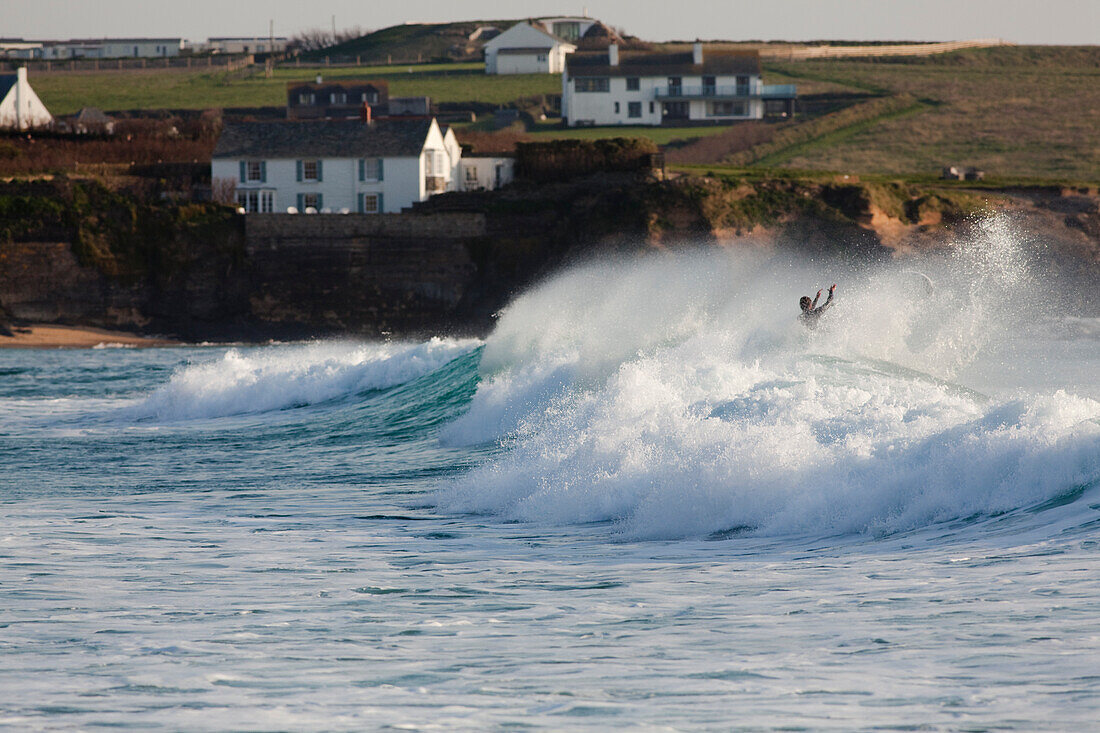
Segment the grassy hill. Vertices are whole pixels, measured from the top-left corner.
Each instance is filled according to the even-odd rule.
[[[351,60],[358,58],[365,63],[404,63],[418,61],[470,60],[480,58],[482,43],[478,41],[470,42],[468,37],[481,26],[493,26],[505,31],[518,20],[492,20],[488,21],[470,21],[436,24],[402,24],[381,29],[349,41],[302,55],[306,59],[316,60],[325,58]]]
[[[770,152],[754,164],[792,168],[890,174],[929,174],[948,164],[977,166],[991,175],[1009,177],[1046,177],[1094,181],[1100,178],[1100,47],[1022,47],[978,49],[925,57],[768,63],[765,68],[775,76],[797,83],[801,94],[827,89],[863,90],[887,96],[905,96],[916,101],[902,114],[883,115],[877,120],[856,120],[851,127]]]

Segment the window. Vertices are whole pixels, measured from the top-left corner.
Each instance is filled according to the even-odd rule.
[[[316,193],[307,193],[303,194],[299,194],[300,205],[299,210],[304,214],[308,208],[313,208],[315,211],[320,210],[322,199],[321,195]]]
[[[314,104],[314,100],[315,98],[313,93],[303,92],[298,95],[298,103],[301,105],[310,105]]]
[[[679,93],[680,89],[682,85],[682,77],[676,77],[668,77],[667,81],[670,92],[673,92],[675,89],[675,93]]]
[[[642,115],[642,106],[641,102],[628,102],[628,117],[633,118],[640,118]]]
[[[246,171],[246,181],[263,181],[263,163],[260,161],[248,161]]]
[[[640,79],[637,77],[626,77],[626,89],[629,91],[638,91],[640,88]]]
[[[301,180],[306,181],[320,181],[320,168],[319,161],[315,160],[305,160],[301,162]]]
[[[383,164],[381,158],[369,158],[360,160],[360,170],[359,181],[380,181],[383,177]]]
[[[464,169],[465,180],[467,184],[476,184],[478,181],[478,172],[476,166],[470,165],[466,165]]]
[[[274,210],[274,191],[266,190],[262,191],[254,190],[243,190],[237,192],[237,201],[239,206],[250,213],[272,213]]]
[[[655,108],[655,104],[652,100],[649,103],[649,114],[654,114]]]
[[[616,101],[615,103],[614,101],[614,113],[616,114],[620,114],[620,103]]]
[[[713,96],[716,92],[716,78],[713,76],[702,76],[703,88],[703,95]]]
[[[375,92],[362,92],[360,95],[360,102],[375,103],[378,101],[378,94]]]
[[[609,78],[605,77],[579,77],[575,79],[575,91],[579,93],[584,92],[609,92]]]
[[[336,105],[337,104],[346,104],[347,96],[345,92],[333,92],[330,96],[332,104]]]
[[[747,115],[747,108],[744,102],[723,101],[719,102],[709,102],[707,106],[707,112],[708,116],[715,117],[743,116]]]
[[[375,194],[365,193],[360,195],[360,213],[371,214],[381,213],[381,194]]]

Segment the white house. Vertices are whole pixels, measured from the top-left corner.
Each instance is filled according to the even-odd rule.
[[[702,43],[695,43],[690,53],[657,53],[620,51],[616,44],[611,44],[606,52],[570,54],[562,78],[562,116],[569,126],[598,125],[647,125],[682,124],[687,121],[720,123],[763,118],[766,111],[792,113],[796,92],[795,85],[763,85],[758,54],[754,51],[704,53]]]
[[[207,43],[202,45],[199,50],[205,52],[221,54],[247,54],[270,53],[281,53],[286,50],[289,40],[285,37],[219,37],[208,39]]]
[[[566,55],[576,51],[576,45],[565,41],[548,32],[541,27],[525,22],[520,22],[486,43],[484,47],[486,74],[562,73]]]
[[[43,44],[41,42],[27,41],[20,39],[13,39],[11,40],[0,40],[0,57],[6,58],[27,59],[31,59],[40,58]]]
[[[495,190],[511,182],[514,178],[515,159],[514,155],[467,153],[461,159],[461,190],[467,191],[484,190]]]
[[[239,122],[226,124],[212,154],[212,179],[216,189],[221,181],[235,184],[237,201],[247,212],[397,213],[414,203],[452,188],[453,167],[441,129],[434,119],[420,119],[363,121],[346,119],[307,121]]]
[[[27,70],[21,67],[17,69],[16,74],[0,75],[0,129],[16,129],[21,130],[47,126],[53,123],[53,118],[31,87],[27,79]]]
[[[47,60],[57,60],[82,58],[97,59],[120,58],[157,58],[178,56],[185,46],[185,41],[181,38],[118,38],[116,39],[99,39],[56,41],[43,42],[40,58]]]

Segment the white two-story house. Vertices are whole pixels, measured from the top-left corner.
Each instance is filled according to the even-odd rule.
[[[212,154],[212,180],[216,190],[226,182],[234,183],[237,203],[248,212],[329,213],[396,213],[418,201],[455,188],[454,176],[458,166],[435,119],[361,121],[357,120],[278,121],[226,123]]]
[[[566,56],[576,50],[577,46],[549,32],[539,23],[520,22],[487,42],[484,47],[486,74],[562,73]]]
[[[704,53],[703,44],[695,43],[690,53],[656,53],[620,50],[616,44],[611,44],[606,52],[572,54],[567,58],[562,80],[562,117],[569,126],[650,125],[697,123],[722,123],[763,118],[766,111],[791,114],[796,94],[794,85],[769,86],[763,84],[758,53],[754,51]]]

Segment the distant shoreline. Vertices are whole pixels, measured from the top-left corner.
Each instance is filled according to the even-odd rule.
[[[0,349],[86,349],[116,346],[139,348],[178,345],[184,342],[165,338],[144,336],[131,332],[88,327],[51,325],[52,324],[33,324],[26,326],[15,326],[11,328],[13,336],[0,335]]]

